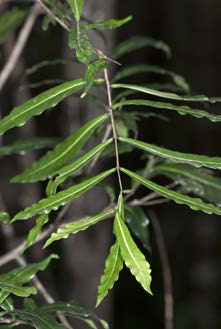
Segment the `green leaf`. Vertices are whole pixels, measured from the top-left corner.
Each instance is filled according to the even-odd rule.
[[[21,254],[34,243],[37,238],[41,233],[42,232],[42,228],[49,220],[49,219],[48,215],[42,214],[44,215],[39,216],[36,221],[36,225],[29,231],[28,235],[27,240],[23,248],[22,249]]]
[[[51,237],[47,240],[44,246],[45,249],[48,245],[49,245],[55,241],[62,239],[66,239],[71,234],[75,234],[81,231],[83,231],[95,224],[106,218],[108,218],[112,215],[113,215],[115,211],[114,210],[110,210],[110,211],[97,215],[93,217],[84,219],[68,224],[63,227],[58,229],[57,233],[52,233]]]
[[[14,310],[10,312],[8,312],[8,314],[13,315],[26,322],[30,324],[30,321],[36,329],[65,329],[65,325],[60,324],[56,321],[55,317],[52,316],[42,312],[26,310]]]
[[[93,52],[91,43],[90,42],[84,29],[83,28],[79,29],[75,26],[74,27],[73,26],[69,35],[69,47],[72,49],[76,49],[76,55],[79,61],[84,64],[89,65]]]
[[[33,163],[31,168],[26,169],[24,172],[12,178],[11,182],[21,183],[30,182],[34,182],[39,180],[43,180],[50,177],[54,174],[61,168],[72,160],[79,152],[98,126],[102,123],[108,118],[108,114],[104,114],[95,118],[87,123],[76,132],[70,136],[66,138],[63,142],[57,145],[54,150],[50,151],[38,161]]]
[[[221,179],[201,170],[195,169],[188,165],[168,163],[164,163],[159,165],[154,168],[156,173],[164,175],[174,180],[178,180],[182,184],[185,189],[186,193],[192,193],[220,206],[221,202]]]
[[[60,301],[62,302],[57,302],[52,304],[48,304],[40,308],[39,311],[44,312],[58,312],[63,313],[63,314],[68,316],[80,318],[81,320],[85,320],[89,318],[89,317],[93,317],[97,319],[101,324],[104,329],[109,329],[107,322],[102,319],[98,318],[94,313],[85,307],[81,306],[80,304],[73,300],[72,301],[66,302]]]
[[[221,215],[221,209],[211,204],[205,203],[200,199],[198,198],[193,198],[179,193],[161,186],[151,181],[146,179],[139,175],[134,173],[127,169],[121,167],[121,171],[148,188],[160,195],[166,198],[174,201],[179,204],[184,204],[188,206],[192,209],[197,211],[200,210],[208,214],[213,214]]]
[[[24,307],[26,310],[33,311],[37,309],[37,305],[35,301],[33,300],[35,299],[29,298],[25,298],[23,303],[24,305]]]
[[[171,50],[169,46],[162,41],[154,39],[149,37],[143,36],[134,36],[119,44],[118,45],[115,50],[113,55],[115,59],[117,59],[129,52],[143,48],[149,46],[147,47],[152,47],[163,51],[167,56],[167,57],[171,57]]]
[[[35,139],[27,140],[19,140],[12,144],[0,147],[0,155],[6,155],[15,154],[17,153],[23,155],[30,151],[37,150],[37,149],[50,148],[54,146],[58,143],[59,139],[51,138],[33,138]]]
[[[95,76],[98,73],[103,69],[107,67],[108,65],[108,61],[105,59],[98,59],[89,65],[86,72],[86,83],[84,91],[81,96],[81,98],[85,97],[88,92],[92,86],[94,82]]]
[[[10,311],[14,309],[14,305],[13,300],[11,297],[9,297],[3,301],[0,306],[3,310],[8,311]]]
[[[204,95],[184,96],[178,95],[174,93],[164,92],[141,86],[137,85],[129,84],[112,84],[112,88],[125,88],[138,91],[141,92],[151,95],[156,96],[163,98],[175,100],[189,101],[194,102],[206,102],[213,103],[220,102],[221,100],[221,98],[211,97],[210,99],[209,97]]]
[[[85,29],[98,28],[116,28],[120,27],[128,22],[133,18],[132,16],[128,16],[128,17],[119,20],[113,19],[107,21],[99,22],[91,24],[88,24],[84,26]]]
[[[121,195],[119,198],[119,203],[118,210],[115,217],[114,224],[114,228],[118,243],[119,243],[122,257],[124,259],[125,263],[137,280],[148,293],[152,294],[150,287],[151,281],[151,272],[149,263],[146,261],[145,257],[142,253],[138,248],[133,239],[124,221],[123,200]]]
[[[118,139],[122,142],[126,142],[127,143],[150,153],[169,160],[175,162],[182,163],[186,163],[196,167],[205,167],[215,169],[221,169],[221,157],[210,157],[208,156],[191,154],[178,152],[177,151],[173,151],[151,144],[146,143],[129,138],[125,138],[121,137]]]
[[[193,116],[197,118],[202,118],[204,117],[208,119],[213,122],[220,122],[221,120],[221,115],[217,115],[211,114],[206,111],[202,110],[194,109],[188,106],[180,106],[168,103],[162,102],[151,101],[145,100],[140,100],[136,99],[134,100],[128,100],[117,103],[112,106],[113,109],[124,106],[136,105],[141,106],[146,106],[161,109],[166,109],[173,110],[177,112],[181,115],[185,115],[188,114]]]
[[[111,247],[109,256],[107,258],[105,264],[105,268],[104,273],[101,278],[100,284],[98,288],[98,293],[97,298],[96,307],[101,303],[104,298],[108,293],[109,290],[113,288],[114,283],[118,280],[120,271],[122,270],[123,266],[123,261],[122,257],[120,253],[120,248],[118,242],[114,242],[116,243]]]
[[[5,40],[7,36],[8,33],[13,30],[20,26],[24,20],[25,17],[27,13],[28,12],[23,10],[17,9],[11,9],[4,12],[0,17],[0,44],[2,44]]]
[[[85,307],[82,306],[77,302],[73,300],[67,302],[61,301],[59,301],[51,304],[47,304],[39,308],[39,311],[44,312],[60,312],[67,315],[72,316],[77,316],[83,318],[88,318],[89,316],[93,316],[93,315],[92,311],[91,311]]]
[[[67,24],[68,23],[66,11],[53,0],[44,0],[44,2],[48,4],[53,10],[57,17],[63,22]],[[50,18],[52,18],[51,15]]]
[[[23,104],[15,108],[11,111],[9,115],[5,116],[0,122],[0,135],[1,135],[10,129],[17,126],[21,126],[25,124],[30,118],[34,116],[39,115],[46,110],[54,107],[61,101],[66,97],[77,91],[82,88],[85,84],[85,79],[77,79],[79,80],[74,80],[67,82],[55,87],[48,90],[29,100]]]
[[[0,220],[6,223],[9,223],[10,221],[10,216],[5,212],[0,212]]]
[[[80,20],[84,5],[84,0],[67,0],[67,1],[69,4],[71,8],[73,13],[74,13],[76,20],[78,21]]]
[[[37,204],[33,204],[33,205],[18,213],[12,220],[13,222],[17,220],[24,220],[32,217],[38,214],[48,214],[50,211],[55,210],[64,205],[79,197],[90,189],[97,185],[98,183],[111,174],[117,169],[113,168],[83,182],[58,193],[47,198],[40,200]]]
[[[0,302],[4,301],[5,298],[11,293],[17,296],[22,297],[27,297],[31,295],[31,294],[35,294],[37,293],[37,289],[33,286],[25,287],[23,287],[16,283],[6,280],[7,279],[1,280],[0,278],[0,291],[1,289],[0,296]]]
[[[187,93],[191,90],[188,84],[185,79],[181,76],[173,72],[160,67],[151,65],[140,64],[138,65],[130,66],[123,69],[115,75],[112,81],[112,82],[116,82],[122,79],[138,73],[149,73],[149,72],[162,75],[167,75],[171,77],[174,83],[184,91]]]
[[[151,250],[150,246],[150,242],[149,225],[150,222],[148,218],[142,208],[137,206],[133,206],[126,204],[125,207],[125,220],[127,223],[130,229],[135,235],[142,243],[145,248],[149,251]]]
[[[53,183],[53,188],[54,190],[69,177],[72,175],[91,161],[97,153],[101,152],[111,143],[113,139],[110,139],[98,145],[88,152],[83,156],[75,161],[71,164],[64,167],[56,172],[56,177]]]
[[[14,269],[7,273],[3,274],[0,275],[0,289],[2,290],[0,293],[0,302],[4,301],[8,296],[10,292],[11,293],[21,297],[27,297],[31,294],[36,294],[37,292],[36,288],[34,287],[21,287],[24,283],[29,282],[33,277],[39,270],[43,271],[47,267],[51,260],[52,259],[58,258],[57,255],[52,254],[41,262],[39,263],[34,263],[21,268],[18,268]]]

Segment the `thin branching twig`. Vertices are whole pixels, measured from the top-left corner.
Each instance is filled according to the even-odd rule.
[[[154,232],[155,234],[156,242],[160,257],[163,271],[164,289],[165,314],[165,329],[173,329],[173,322],[174,312],[173,308],[174,306],[173,295],[172,280],[172,276],[169,261],[164,239],[161,227],[160,226],[156,213],[153,211],[149,211],[149,214]]]

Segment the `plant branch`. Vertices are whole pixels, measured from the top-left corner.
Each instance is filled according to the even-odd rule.
[[[55,302],[55,301],[53,298],[42,283],[39,279],[37,275],[35,275],[32,279],[32,280],[40,294],[41,294],[47,303],[51,304]],[[59,319],[68,329],[72,329],[72,327],[67,320],[64,315],[58,312],[57,315]],[[20,266],[27,266],[27,262],[26,261],[22,256],[18,255],[17,255],[15,259]]]
[[[116,163],[116,168],[118,177],[120,192],[121,194],[123,191],[122,182],[121,178],[120,167],[119,157],[118,140],[116,128],[113,111],[112,108],[112,101],[110,83],[107,69],[104,69],[104,76],[107,89],[108,101],[108,106],[109,104],[108,110],[110,114],[112,130],[113,132],[113,136],[115,145]]]
[[[71,30],[68,25],[67,25],[55,15],[53,11],[48,8],[42,1],[43,0],[36,0],[36,4],[37,2],[42,8],[45,11],[60,25],[67,31],[70,32]]]
[[[174,313],[173,309],[174,305],[173,297],[172,278],[172,276],[169,261],[162,230],[155,212],[154,211],[150,211],[149,213],[156,239],[156,242],[158,249],[161,261],[163,272],[164,288],[165,292],[164,296],[165,308],[165,329],[173,329],[173,321]]]
[[[94,168],[97,163],[98,159],[99,160],[101,153],[100,151],[94,158],[90,165],[89,165],[87,170],[86,173],[89,174],[93,168]],[[112,129],[112,127],[110,123],[107,127],[101,142],[103,142],[107,141],[110,136]]]
[[[31,10],[20,32],[13,49],[3,69],[0,74],[0,91],[2,90],[9,77],[13,71],[20,56],[24,48],[29,37],[33,27],[40,12],[39,6],[38,5],[34,5]]]

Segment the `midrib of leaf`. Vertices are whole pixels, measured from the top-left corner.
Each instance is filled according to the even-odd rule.
[[[24,115],[24,113],[28,112],[35,108],[36,107],[37,107],[43,104],[46,100],[45,99],[41,102],[36,104],[32,107],[28,107],[28,109],[27,109],[21,113],[19,113],[15,116],[13,116],[13,120],[13,121],[20,116]],[[75,87],[77,87],[81,85],[85,84],[85,81],[81,81],[83,82],[80,82],[74,86],[73,85],[66,89],[65,92]],[[60,95],[60,94],[64,93],[64,90],[61,91],[56,94],[52,94],[51,96],[47,98],[47,101],[50,100],[50,99]],[[1,128],[5,126],[7,123],[7,126],[9,122],[12,121],[12,120],[7,121],[5,124],[3,124]],[[10,116],[10,113],[9,114]]]
[[[124,241],[125,245],[126,246],[129,253],[134,262],[137,267],[139,271],[142,275],[143,277],[143,273],[142,270],[139,265],[136,261],[136,258],[134,258],[133,253],[132,253],[130,248],[124,235],[120,221],[120,216],[119,211],[116,215],[117,221],[118,224],[121,232],[122,237]]]
[[[217,157],[210,157],[202,155],[197,155],[185,153],[182,153],[177,151],[167,150],[169,149],[159,147],[155,145],[149,144],[139,141],[134,140],[130,138],[119,137],[120,142],[121,141],[126,142],[146,151],[161,157],[170,159],[171,161],[190,164],[196,167],[201,167],[203,166],[215,169],[221,169],[221,158]],[[218,163],[213,161],[216,160],[220,162]],[[198,157],[199,159],[196,158]]]
[[[73,2],[75,9],[76,17],[77,17],[81,16],[79,14],[77,3],[77,2],[78,1],[74,0],[74,4]]]
[[[17,312],[22,313],[29,316],[30,319],[30,313],[31,315],[31,316],[39,320],[44,323],[48,326],[49,325],[51,329],[54,329],[54,326],[50,326],[52,325],[41,316],[34,312],[27,312],[23,310],[20,310]],[[61,327],[62,329],[62,325],[60,325]],[[59,326],[59,323],[58,324]]]
[[[114,260],[114,267],[113,265],[112,270],[109,276],[109,278],[107,282],[104,286],[105,291],[106,290],[110,283],[112,278],[112,276],[115,271],[116,266],[119,255],[120,255],[121,258],[120,251],[120,247],[118,242],[118,248],[116,256]]]
[[[214,182],[209,181],[211,180],[206,180],[201,177],[203,176],[198,176],[193,174],[188,171],[182,170],[184,169],[177,168],[173,168],[169,167],[169,168],[166,167],[165,169],[163,165],[162,164],[162,169],[160,165],[159,168],[159,170],[162,172],[170,172],[191,178],[198,181],[203,184],[208,185],[212,187],[214,187],[218,189],[221,189],[221,185],[218,185]],[[215,176],[211,176],[211,178],[213,177]],[[155,168],[158,169],[158,167]]]
[[[87,134],[87,132],[91,130],[94,125],[96,126],[98,123],[99,122],[95,122],[93,126],[89,126],[83,133],[84,134],[79,135],[79,137],[75,140],[73,144],[72,144],[67,148],[61,154],[56,157],[54,157],[51,161],[46,163],[45,165],[41,166],[34,171],[31,172],[31,175],[35,175],[38,172],[43,170],[44,168],[49,166],[50,167],[53,163],[57,162],[61,158],[71,150],[79,141],[80,140]]]
[[[83,185],[80,189],[74,191],[70,194],[66,195],[63,197],[59,199],[55,199],[55,201],[47,204],[45,207],[45,205],[41,206],[39,204],[41,201],[45,201],[48,199],[43,199],[37,204],[35,204],[22,212],[17,214],[12,220],[11,222],[13,222],[16,220],[17,220],[19,214],[23,213],[32,213],[32,215],[44,213],[44,208],[49,208],[53,209],[53,204],[59,203],[62,204],[62,201],[72,196],[73,195],[78,194],[83,190],[87,189],[90,185],[96,185],[96,183],[105,177],[115,171],[115,168],[103,173],[103,174],[107,173],[105,174],[107,175],[101,178],[101,175],[97,175],[99,176],[95,180],[88,182],[88,184],[87,185]],[[59,193],[57,194],[65,192],[65,190]],[[37,211],[36,213],[35,207],[37,207]],[[52,197],[56,196],[56,194],[52,196]],[[47,198],[50,199],[50,198],[51,197]],[[34,207],[34,209],[31,208]]]
[[[134,173],[127,169],[121,168],[122,171],[131,177],[135,179],[145,186],[149,188],[159,194],[180,204],[184,204],[188,205],[191,209],[196,210],[200,210],[210,214],[214,213],[218,215],[221,215],[221,208],[219,208],[211,204],[204,203],[201,199],[197,198],[192,198],[161,186]]]

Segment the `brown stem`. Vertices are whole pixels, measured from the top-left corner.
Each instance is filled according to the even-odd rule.
[[[53,11],[48,8],[41,0],[36,0],[36,4],[37,2],[44,10],[45,11],[60,25],[67,31],[70,32],[70,28],[61,20],[55,15]]]
[[[156,242],[158,249],[161,261],[163,272],[164,285],[164,289],[165,293],[164,292],[165,312],[165,329],[173,329],[173,318],[174,314],[173,307],[174,303],[173,298],[172,277],[169,261],[162,230],[155,212],[154,211],[150,211],[149,213],[151,221],[154,231],[156,239]]]
[[[120,190],[120,193],[124,192],[123,191],[121,176],[120,170],[119,153],[118,145],[118,141],[114,116],[112,108],[112,101],[110,83],[107,69],[104,69],[104,73],[105,81],[107,89],[108,100],[109,108],[108,108],[110,115],[114,141],[115,145],[116,163],[116,167],[118,178]]]
[[[0,74],[0,92],[13,71],[20,56],[25,46],[33,27],[40,12],[39,7],[38,5],[34,5],[31,10],[20,32],[13,49],[9,58]]]

